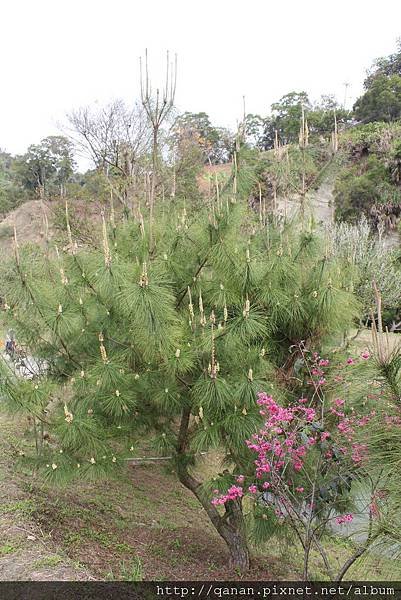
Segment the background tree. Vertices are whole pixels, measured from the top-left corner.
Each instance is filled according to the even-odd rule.
[[[401,38],[397,40],[396,51],[388,56],[379,58],[375,60],[364,82],[365,88],[369,88],[376,76],[384,75],[390,77],[393,75],[401,75]]]
[[[245,119],[244,134],[246,143],[251,147],[263,151],[271,149],[274,147],[276,126],[275,121],[271,116],[263,117],[259,115],[248,114]]]
[[[363,122],[380,121],[384,121],[389,122],[401,118],[401,75],[395,75],[388,76],[384,75],[380,75],[375,77],[364,95],[357,100],[354,106],[355,115],[358,120]]]
[[[90,158],[94,166],[106,172],[110,170],[121,171],[125,176],[132,176],[136,162],[141,155],[149,150],[149,130],[143,108],[139,103],[135,103],[132,107],[128,107],[122,100],[118,99],[107,105],[96,109],[88,107],[82,107],[71,112],[67,117],[70,127],[69,131],[77,149],[85,156]]]
[[[50,136],[45,138],[37,145],[31,145],[25,154],[16,158],[13,164],[13,169],[16,177],[24,188],[30,191],[40,191],[45,195],[59,194],[63,195],[65,191],[65,186],[74,173],[75,165],[72,143],[66,138],[62,136]]]
[[[223,128],[213,126],[208,115],[204,112],[196,113],[185,112],[177,117],[173,128],[173,132],[178,144],[181,139],[190,139],[200,147],[205,164],[218,164],[227,162],[231,159],[233,150],[233,135],[227,130]]]
[[[363,122],[380,121],[393,121],[401,117],[401,41],[399,40],[397,46],[397,51],[387,57],[381,58],[375,61],[371,70],[364,82],[365,92],[356,102],[354,106],[355,115],[357,119]]]
[[[336,99],[333,95],[322,95],[322,96],[319,102],[313,105],[312,109],[308,113],[308,123],[310,128],[311,134],[316,134],[324,136],[330,135],[334,128],[334,121],[336,118],[338,126],[345,125],[351,118],[351,113],[339,105]]]
[[[4,215],[28,198],[28,193],[16,176],[14,169],[15,158],[10,154],[4,151],[0,150],[0,216]]]
[[[170,188],[170,199],[176,197],[195,200],[199,198],[199,183],[198,179],[204,170],[205,158],[204,148],[199,142],[199,138],[192,129],[180,127],[176,120],[167,138],[168,142],[171,179]]]
[[[307,93],[303,91],[299,92],[293,91],[285,95],[277,102],[271,105],[272,114],[275,128],[279,132],[280,141],[284,144],[298,141],[301,120],[303,111],[307,113],[311,107],[311,104]]]
[[[169,54],[167,51],[167,65],[164,86],[162,90],[157,88],[154,97],[152,93],[151,83],[149,78],[147,49],[145,53],[144,70],[142,67],[142,60],[140,57],[140,73],[141,95],[142,105],[146,113],[148,121],[152,131],[152,160],[151,185],[149,195],[149,225],[150,231],[149,240],[150,246],[153,250],[154,243],[153,228],[153,215],[156,196],[156,190],[159,173],[159,136],[161,128],[164,122],[173,109],[176,89],[177,59],[176,56],[174,65],[170,64]]]
[[[69,124],[69,134],[79,152],[90,158],[96,169],[100,171],[106,178],[108,185],[115,193],[127,212],[129,209],[129,198],[142,193],[142,187],[137,191],[146,170],[146,157],[150,150],[150,139],[151,133],[147,120],[146,114],[141,104],[137,102],[131,107],[127,106],[122,100],[117,100],[105,106],[95,110],[88,107],[83,107],[72,112],[67,116]]]

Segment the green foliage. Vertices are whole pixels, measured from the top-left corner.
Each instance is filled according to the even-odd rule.
[[[17,179],[25,189],[33,192],[39,188],[43,189],[45,194],[57,194],[62,193],[65,186],[71,177],[75,167],[72,150],[72,143],[66,138],[62,136],[50,136],[45,138],[37,145],[31,145],[25,154],[16,158],[14,162],[14,167],[15,175]]]
[[[15,160],[10,154],[0,150],[0,217],[3,216],[27,199],[26,191],[17,180],[14,170]]]
[[[365,80],[364,84],[366,88],[369,88],[373,81],[377,76],[384,75],[388,76],[397,75],[401,75],[401,39],[398,39],[396,44],[397,48],[395,52],[391,54],[386,57],[382,57],[375,60],[372,67],[371,71]]]
[[[17,548],[10,544],[4,544],[0,546],[0,557],[2,557],[13,553],[17,551]]]
[[[371,84],[363,96],[357,100],[354,107],[355,115],[357,119],[363,122],[380,121],[391,122],[401,117],[401,75],[393,75],[389,77],[383,75],[379,75],[373,79]]]
[[[326,253],[326,240],[312,228],[301,231],[296,222],[262,227],[247,201],[256,179],[254,153],[244,148],[237,161],[240,169],[232,174],[220,196],[211,199],[212,206],[184,208],[177,198],[166,212],[158,202],[153,232],[156,247],[149,252],[149,224],[146,218],[143,229],[128,219],[111,228],[93,245],[71,251],[68,247],[59,256],[33,247],[21,248],[17,258],[3,265],[0,275],[6,301],[5,320],[33,355],[47,360],[47,371],[31,381],[20,380],[4,372],[0,388],[8,403],[29,414],[36,428],[37,463],[47,480],[59,486],[74,477],[86,478],[107,477],[124,468],[126,458],[132,456],[133,440],[147,435],[155,452],[172,458],[180,477],[196,464],[196,454],[218,448],[227,466],[223,479],[232,486],[237,468],[248,472],[253,463],[245,442],[259,429],[261,418],[256,400],[259,390],[270,390],[284,399],[294,393],[291,349],[302,341],[316,348],[336,334],[346,332],[359,316],[359,305],[348,285],[349,268],[346,273],[338,256]],[[293,381],[290,390],[281,388],[279,381],[288,377]],[[43,440],[40,434],[45,426],[50,438]],[[210,507],[210,496],[203,501]]]
[[[227,162],[231,157],[233,149],[233,136],[226,130],[222,128],[213,126],[208,115],[204,112],[196,113],[185,112],[177,117],[172,132],[173,144],[180,150],[182,155],[183,146],[191,147],[194,154],[198,148],[203,159],[203,162],[207,164],[217,164]]]
[[[354,106],[355,115],[357,119],[365,123],[377,121],[382,121],[391,122],[401,117],[401,47],[399,39],[397,45],[397,51],[387,57],[377,59],[374,63],[370,73],[364,82],[365,92],[356,102]]]
[[[285,95],[277,102],[272,105],[272,112],[274,117],[276,129],[280,132],[280,137],[283,143],[296,142],[298,138],[302,113],[303,108],[306,112],[311,106],[307,93],[305,91],[297,92],[293,91]]]
[[[366,171],[360,174],[360,165],[356,165],[343,172],[339,177],[336,183],[335,193],[336,211],[335,216],[337,220],[341,220],[355,222],[360,218],[361,213],[369,215],[370,210],[381,198],[375,177],[378,172],[380,177],[384,175],[382,166],[375,157],[371,157],[365,164]]]
[[[358,125],[343,133],[341,137],[341,145],[346,151],[350,158],[359,158],[370,153],[380,154],[386,153],[391,149],[393,142],[396,142],[401,130],[400,124],[396,123],[386,123],[381,121],[369,123],[365,125]]]
[[[335,190],[336,218],[343,221],[356,222],[363,213],[376,227],[381,221],[386,228],[393,226],[394,220],[398,218],[401,208],[401,193],[399,185],[399,143],[398,138],[400,131],[400,124],[371,123],[353,129],[342,137],[341,144],[347,153],[348,163],[346,167],[341,170],[337,178]]]
[[[196,219],[183,236],[162,223],[163,230],[172,232],[160,240],[159,254],[172,257],[169,264],[156,255],[146,266],[132,264],[132,224],[121,226],[117,232],[117,246],[111,266],[105,266],[100,251],[93,250],[53,261],[41,255],[21,254],[18,272],[8,272],[7,301],[12,307],[6,316],[21,338],[26,335],[25,324],[19,316],[29,306],[31,319],[28,329],[41,332],[41,340],[29,339],[35,353],[49,359],[58,379],[66,370],[74,379],[65,382],[71,395],[68,408],[74,416],[71,423],[64,422],[62,409],[57,430],[63,448],[77,455],[84,451],[89,459],[103,436],[102,429],[109,423],[131,422],[138,410],[151,418],[155,427],[165,429],[164,418],[178,417],[182,400],[189,402],[195,415],[203,407],[203,425],[197,433],[203,436],[202,447],[217,446],[226,435],[239,450],[245,432],[251,432],[256,391],[272,376],[271,364],[279,366],[290,345],[298,339],[314,338],[350,327],[357,312],[356,303],[345,287],[335,263],[320,257],[320,241],[314,234],[304,238],[290,227],[285,234],[286,245],[283,249],[279,238],[271,240],[268,248],[262,231],[249,242],[237,232],[241,206],[232,206],[229,218],[221,216],[220,229],[222,237],[208,246],[209,228]],[[26,410],[32,405],[42,410],[47,402],[30,399],[31,382],[20,382],[15,388],[14,397],[23,396]],[[183,291],[191,281],[194,318],[188,311],[188,298]],[[205,261],[208,256],[203,273],[193,283],[193,275]],[[220,370],[215,378],[210,376],[210,368],[215,368],[218,360]],[[38,280],[43,267],[49,275]],[[197,308],[202,293],[203,313]],[[271,347],[267,358],[260,350]],[[137,249],[142,253],[140,240],[137,236]],[[58,273],[61,267],[68,283]],[[248,420],[244,419],[243,408],[248,411]],[[105,342],[98,342],[101,331]],[[198,248],[191,254],[195,240]]]
[[[143,580],[143,569],[141,561],[138,556],[133,558],[128,564],[123,561],[121,564],[120,575],[120,579],[124,581],[132,581],[137,582]]]
[[[352,386],[348,386],[348,400],[354,407],[361,406],[372,411],[369,424],[357,432],[356,442],[368,448],[364,466],[368,470],[371,481],[374,486],[374,493],[369,499],[374,509],[373,524],[376,535],[381,538],[376,545],[376,549],[388,557],[398,558],[400,554],[400,488],[401,428],[400,408],[401,388],[401,349],[398,343],[391,349],[385,335],[381,335],[371,359],[358,365],[353,372]]]
[[[319,103],[315,104],[312,109],[307,114],[309,128],[312,134],[318,134],[321,136],[330,136],[332,131],[334,130],[334,121],[336,118],[338,126],[346,124],[351,118],[350,112],[338,104],[334,96],[328,95],[323,95]]]
[[[333,96],[322,96],[320,102],[312,105],[306,92],[297,92],[293,91],[285,95],[277,102],[271,105],[271,115],[264,117],[253,114],[247,114],[245,121],[245,136],[248,144],[261,150],[267,150],[274,147],[276,134],[281,144],[298,143],[302,111],[307,119],[309,132],[316,142],[322,137],[330,136],[334,128],[335,118],[338,125],[347,123],[350,119],[350,113],[339,105]]]
[[[292,533],[291,528],[280,522],[276,514],[273,506],[263,505],[260,503],[256,503],[253,511],[249,513],[248,522],[248,526],[251,533],[251,541],[256,546],[260,546],[269,541],[272,537],[276,535],[278,530],[280,530],[280,541],[290,542],[293,536]]]
[[[393,309],[398,306],[401,295],[401,283],[399,275],[398,256],[397,251],[388,249],[374,236],[366,219],[361,219],[355,226],[344,222],[335,224],[331,229],[328,236],[331,246],[331,250],[344,266],[344,275],[348,280],[348,287],[354,290],[361,303],[362,309],[361,313],[365,319],[370,317],[371,313],[376,313],[376,304],[372,280],[374,279],[382,295],[382,309]]]

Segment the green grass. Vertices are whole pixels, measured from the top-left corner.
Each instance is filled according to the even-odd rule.
[[[130,544],[123,542],[118,542],[120,543],[116,543],[114,547],[116,552],[121,553],[131,553],[133,552],[133,548]]]
[[[143,580],[143,570],[142,563],[139,557],[137,556],[129,562],[123,561],[122,560],[119,566],[119,571],[116,575],[112,570],[106,575],[106,579],[110,581],[116,580],[129,581],[135,582]]]
[[[7,514],[11,513],[20,512],[25,516],[30,516],[36,509],[36,505],[34,501],[30,499],[25,500],[21,500],[9,503],[4,504],[0,506],[0,514]]]
[[[0,225],[0,239],[8,239],[13,237],[13,227],[6,225],[2,224],[4,225]]]
[[[120,574],[124,581],[142,581],[143,577],[143,572],[142,565],[141,561],[139,557],[135,557],[133,560],[128,563],[123,562],[122,560]]]
[[[157,520],[155,526],[156,528],[160,528],[162,530],[166,530],[173,531],[177,529],[178,528],[178,524],[163,516],[160,516]]]
[[[51,567],[57,566],[59,564],[63,561],[62,557],[56,554],[55,554],[38,560],[33,563],[34,568]]]
[[[17,551],[18,548],[10,544],[5,544],[0,546],[0,557],[2,557],[13,553]]]
[[[64,543],[67,547],[70,546],[74,546],[81,545],[84,541],[84,539],[82,535],[78,532],[70,532],[72,533],[67,533],[64,537]]]
[[[165,558],[171,555],[170,551],[165,545],[161,544],[157,544],[153,542],[154,543],[151,543],[148,550],[152,556],[161,558]]]
[[[172,546],[178,549],[179,548],[180,548],[182,544],[181,545],[181,540],[178,538],[177,538],[172,542]]]

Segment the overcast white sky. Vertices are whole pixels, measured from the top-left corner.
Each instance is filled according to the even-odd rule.
[[[291,90],[306,90],[314,100],[324,93],[334,93],[342,103],[344,96],[344,82],[350,82],[348,105],[359,95],[365,72],[374,58],[394,52],[396,40],[401,34],[401,2],[397,0],[334,0],[250,0],[239,2],[235,0],[28,0],[2,0],[0,16],[1,87],[0,100],[0,147],[14,153],[22,153],[29,144],[38,142],[45,136],[59,133],[57,125],[72,108],[95,102],[103,103],[119,96],[130,102],[139,94],[139,57],[147,46],[155,83],[162,80],[159,68],[164,65],[165,49],[178,53],[178,80],[176,102],[181,110],[208,112],[215,124],[234,127],[242,112],[242,96],[246,95],[246,111],[267,114],[272,103]]]

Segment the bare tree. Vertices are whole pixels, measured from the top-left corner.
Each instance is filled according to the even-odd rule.
[[[89,107],[82,107],[66,115],[70,125],[70,134],[76,145],[85,155],[90,157],[96,166],[105,170],[112,167],[126,174],[132,174],[134,164],[138,156],[147,149],[149,141],[149,130],[145,112],[138,102],[131,109],[121,100],[117,100],[97,110]]]
[[[123,204],[127,204],[128,191],[140,167],[139,161],[149,150],[150,146],[151,134],[145,110],[139,102],[135,103],[133,107],[129,107],[121,100],[117,100],[97,110],[89,107],[82,107],[71,112],[67,117],[69,124],[69,134],[78,150],[91,159],[95,166],[105,174],[110,184],[118,194]],[[110,174],[117,175],[122,183],[122,190],[116,190]]]
[[[153,227],[155,196],[156,186],[159,167],[159,150],[158,145],[160,128],[170,112],[173,108],[176,88],[177,60],[176,55],[174,64],[170,63],[169,53],[167,52],[167,61],[165,83],[163,90],[157,88],[154,96],[152,92],[149,76],[147,50],[145,50],[145,64],[143,70],[142,59],[140,57],[140,69],[141,97],[142,103],[152,129],[152,171],[151,186],[149,196],[149,247],[152,252],[154,245]]]

